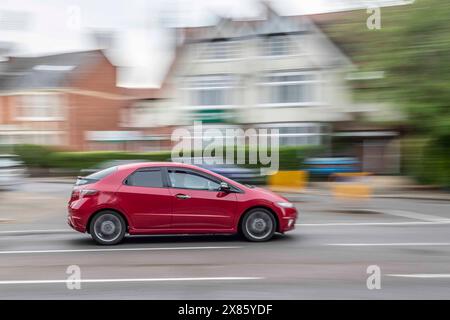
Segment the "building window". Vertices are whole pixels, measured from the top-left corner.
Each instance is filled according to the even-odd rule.
[[[314,72],[273,72],[263,76],[260,83],[259,83],[261,91],[260,98],[260,103],[265,104],[305,104],[303,105],[313,104],[319,102],[320,79],[318,74]]]
[[[220,107],[232,105],[232,96],[234,84],[233,76],[228,75],[212,75],[208,76],[203,76],[189,77],[187,80],[187,86],[185,89],[188,91],[189,101],[188,105],[195,107],[205,108],[214,107]]]
[[[63,118],[61,98],[60,95],[54,94],[33,94],[22,96],[18,103],[18,112],[17,116],[18,120],[41,121],[49,121],[62,120]]]
[[[124,119],[125,121],[123,123],[130,127],[153,127],[157,122],[158,113],[158,109],[157,105],[150,100],[144,100],[140,101],[125,111]]]
[[[287,55],[291,54],[292,49],[292,45],[290,37],[283,35],[275,35],[264,38],[263,43],[263,55],[268,56],[280,56]]]
[[[279,129],[279,146],[290,146],[313,145],[319,145],[323,143],[323,137],[326,131],[325,125],[316,123],[294,123],[278,124],[274,123],[262,128]]]
[[[200,56],[200,60],[222,60],[238,58],[239,54],[240,47],[238,41],[224,40],[214,41],[203,44],[201,44],[200,51],[201,49]]]

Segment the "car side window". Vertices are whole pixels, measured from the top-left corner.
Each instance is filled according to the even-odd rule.
[[[156,169],[150,170],[146,169],[144,170],[139,170],[131,174],[126,180],[126,184],[131,186],[148,187],[164,187],[161,169]]]
[[[219,190],[220,184],[219,182],[209,179],[201,175],[197,174],[193,172],[181,170],[169,170],[169,182],[171,187],[176,188],[214,191]]]

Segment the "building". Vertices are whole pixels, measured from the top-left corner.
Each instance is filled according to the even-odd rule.
[[[350,145],[345,154],[359,157],[364,164],[363,168],[370,171],[385,172],[398,167],[399,159],[390,155],[398,153],[397,132],[387,128],[369,128],[358,122],[365,109],[353,103],[347,74],[356,69],[350,59],[341,49],[321,28],[325,16],[281,16],[267,5],[264,17],[250,20],[234,20],[222,17],[215,26],[177,29],[175,57],[159,89],[125,89],[117,86],[117,67],[99,50],[32,58],[12,58],[0,63],[0,144],[28,143],[53,145],[73,150],[115,150],[150,151],[168,149],[173,145],[171,134],[175,128],[184,127],[192,130],[193,121],[202,121],[204,130],[212,128],[223,131],[228,128],[278,128],[281,146],[325,145],[331,155],[334,140]],[[386,165],[388,157],[393,165]]]
[[[170,101],[157,102],[147,109],[149,121],[144,124],[149,127],[164,126],[189,126],[196,120],[203,121],[204,127],[225,128],[235,125],[240,127],[279,128],[281,145],[315,145],[324,143],[333,123],[351,120],[352,101],[345,77],[348,71],[354,67],[349,59],[320,29],[308,16],[285,17],[279,15],[267,6],[267,16],[258,20],[238,21],[222,18],[216,26],[182,29],[180,33],[184,39],[183,48],[178,54],[172,74],[165,80],[171,84]]]
[[[123,130],[121,126],[123,111],[143,95],[151,95],[150,90],[131,91],[116,86],[116,68],[105,56],[101,50],[93,51],[70,53],[39,57],[21,58],[10,58],[0,64],[0,144],[39,144],[56,146],[71,150],[134,149],[133,144],[143,139],[140,132]]]
[[[275,128],[279,130],[280,146],[325,145],[327,155],[335,155],[333,145],[335,140],[348,144],[344,155],[358,157],[361,161],[363,170],[375,172],[398,172],[398,132],[389,128],[370,128],[361,123],[355,126],[366,108],[352,102],[352,89],[347,76],[357,69],[339,45],[329,38],[320,25],[325,16],[281,16],[266,5],[266,15],[258,19],[248,20],[235,20],[223,18],[214,26],[179,29],[179,37],[183,41],[173,66],[165,81],[165,99],[140,101],[129,110],[135,113],[134,121],[129,122],[131,127],[150,128],[155,132],[158,127],[161,134],[157,136],[162,145],[170,145],[170,131],[162,128],[184,127],[192,130],[193,121],[202,121],[203,131],[212,128],[224,131],[228,128]]]

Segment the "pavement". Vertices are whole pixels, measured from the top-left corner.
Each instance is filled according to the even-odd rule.
[[[355,201],[335,199],[329,195],[307,194],[291,195],[300,213],[295,230],[265,243],[249,243],[235,236],[150,236],[128,237],[122,245],[107,247],[95,245],[88,235],[77,233],[66,226],[66,205],[71,188],[71,184],[31,180],[14,191],[0,192],[0,299],[449,299],[450,292],[450,205],[448,201],[427,199],[373,198]],[[81,275],[80,289],[69,289],[74,272]],[[374,274],[380,273],[379,289],[370,289]]]
[[[369,184],[373,188],[372,198],[414,199],[433,200],[450,201],[450,193],[438,189],[432,186],[420,186],[412,184],[409,180],[403,177],[377,177],[377,179],[373,179],[373,185]],[[311,183],[305,188],[298,188],[277,186],[273,187],[267,186],[267,188],[280,193],[286,197],[295,199],[299,195],[332,196],[333,183],[327,182],[314,182],[316,183]],[[44,177],[40,178],[30,178],[29,181],[33,183],[56,184],[56,185],[65,184],[73,185],[76,179],[72,177]],[[404,183],[399,183],[400,181]]]

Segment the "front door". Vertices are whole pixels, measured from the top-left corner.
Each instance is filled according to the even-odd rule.
[[[231,193],[219,191],[220,181],[216,178],[194,170],[178,168],[168,168],[170,192],[173,198],[172,205],[172,228],[182,230],[207,230],[232,229],[236,208],[236,197],[235,193]]]

